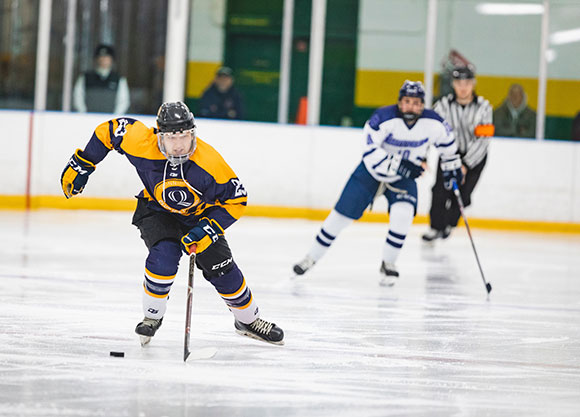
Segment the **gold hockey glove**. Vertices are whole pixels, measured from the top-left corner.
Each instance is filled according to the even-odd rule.
[[[88,180],[88,176],[95,170],[95,165],[90,161],[80,156],[81,150],[77,149],[68,162],[61,176],[61,183],[63,191],[67,199],[82,192]]]

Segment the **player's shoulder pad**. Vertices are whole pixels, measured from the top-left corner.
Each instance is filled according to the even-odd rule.
[[[393,105],[389,106],[385,106],[378,109],[374,112],[368,121],[369,126],[374,130],[379,130],[379,125],[386,121],[397,117],[397,105]]]
[[[114,149],[121,152],[120,146],[126,136],[141,136],[148,128],[141,122],[136,119],[128,117],[118,117],[120,118],[113,119],[109,121],[109,135]],[[130,131],[131,135],[127,135]]]
[[[453,130],[449,123],[435,111],[430,109],[425,109],[422,114],[421,118],[425,119],[429,119],[434,121],[441,126],[442,125],[445,129],[446,134],[449,135],[452,130]]]
[[[432,119],[440,122],[444,122],[444,119],[435,111],[431,109],[424,109],[423,114],[422,112],[421,118],[428,119]]]
[[[198,137],[196,139],[197,144],[195,152],[190,158],[193,162],[213,177],[216,182],[221,184],[226,183],[232,179],[236,178],[236,175],[216,149]]]

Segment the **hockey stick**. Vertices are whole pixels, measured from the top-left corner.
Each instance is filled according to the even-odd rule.
[[[468,222],[464,210],[465,210],[462,198],[456,181],[452,181],[452,185],[453,191],[457,199],[458,205],[466,227],[475,256],[481,275],[484,284],[488,295],[491,292],[492,288],[491,284],[486,281],[476,249],[472,236]]]
[[[190,348],[190,334],[193,297],[193,282],[194,275],[196,254],[193,251],[190,256],[188,279],[185,328],[184,345],[184,362],[187,362],[188,359],[193,360],[210,359],[217,353],[217,349],[212,347],[208,347],[192,350]]]
[[[189,265],[188,282],[187,293],[186,314],[185,327],[184,350],[184,362],[187,360],[191,353],[190,348],[190,330],[192,309],[193,293],[193,282],[195,265],[195,261],[196,255],[194,251],[190,255]]]

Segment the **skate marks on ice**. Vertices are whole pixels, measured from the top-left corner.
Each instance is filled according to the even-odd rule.
[[[424,251],[419,240],[424,228],[412,228],[398,263],[401,278],[393,288],[379,287],[380,250],[386,231],[384,225],[355,223],[342,234],[326,257],[302,278],[289,281],[292,265],[304,256],[320,225],[316,222],[242,218],[228,234],[228,240],[264,316],[284,328],[286,346],[279,347],[236,335],[231,315],[206,281],[196,280],[191,337],[192,349],[219,348],[211,359],[183,363],[183,329],[187,274],[182,265],[171,293],[165,325],[144,349],[133,330],[141,317],[141,289],[145,249],[130,222],[131,213],[33,212],[26,236],[19,225],[21,213],[0,213],[0,363],[0,416],[35,415],[131,416],[184,415],[263,417],[273,415],[298,416],[467,416],[542,415],[575,416],[580,408],[579,387],[580,330],[575,318],[580,316],[580,280],[580,240],[567,237],[496,233],[474,230],[483,266],[494,288],[490,302],[486,302],[467,236],[459,228],[446,243]],[[81,230],[92,237],[85,248],[74,239],[73,230]],[[125,351],[125,358],[109,357],[109,351]]]

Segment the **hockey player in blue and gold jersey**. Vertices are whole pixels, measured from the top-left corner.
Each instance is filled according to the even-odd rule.
[[[247,194],[239,179],[217,151],[197,137],[194,116],[183,102],[163,103],[157,115],[158,129],[149,128],[139,121],[131,118],[117,118],[99,125],[84,150],[78,149],[69,160],[61,176],[63,192],[69,198],[82,192],[90,174],[95,170],[95,166],[113,149],[124,155],[135,168],[144,186],[139,196],[132,223],[138,228],[149,251],[145,264],[143,301],[144,319],[137,325],[136,332],[146,344],[161,325],[166,309],[167,298],[176,275],[183,249],[187,254],[196,251],[196,264],[203,272],[204,276],[215,288],[233,314],[236,332],[275,344],[283,344],[283,331],[273,323],[261,319],[258,307],[242,273],[233,258],[223,231],[240,218],[246,206]]]
[[[416,213],[418,195],[415,179],[421,175],[429,146],[434,146],[440,154],[442,171],[446,186],[450,188],[453,181],[460,184],[462,180],[461,163],[452,129],[438,114],[431,110],[424,109],[424,89],[420,82],[406,81],[400,89],[397,104],[378,108],[365,124],[363,131],[363,151],[362,160],[351,176],[334,208],[324,222],[307,256],[292,268],[297,275],[302,275],[314,265],[324,255],[340,232],[354,220],[359,219],[367,207],[378,194],[382,194],[388,199],[390,219],[387,237],[383,247],[381,267],[381,285],[389,286],[394,285],[399,275],[395,264],[403,245]]]

